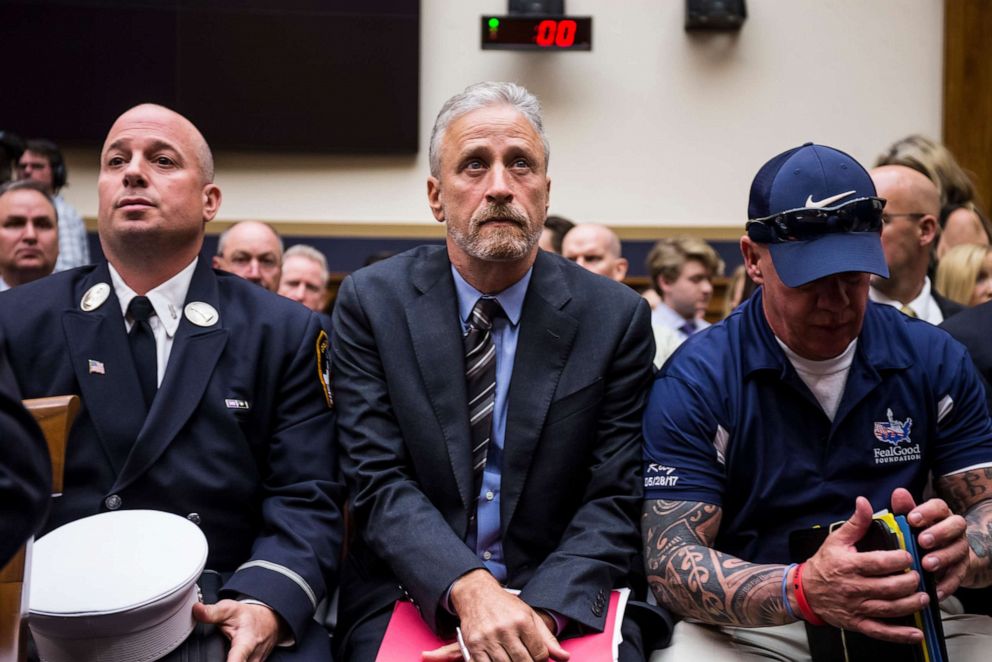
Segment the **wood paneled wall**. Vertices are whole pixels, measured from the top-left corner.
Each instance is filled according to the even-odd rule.
[[[953,153],[961,165],[973,174],[980,203],[985,211],[989,212],[992,205],[992,42],[989,38],[992,33],[992,2],[988,0],[945,0],[944,50],[943,135],[943,142]]]

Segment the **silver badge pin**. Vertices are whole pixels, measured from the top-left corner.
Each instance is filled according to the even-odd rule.
[[[87,313],[97,309],[106,301],[110,294],[111,288],[109,284],[105,283],[98,283],[87,290],[84,294],[80,302],[80,308]]]
[[[195,301],[186,305],[184,309],[185,317],[193,324],[203,327],[208,327],[216,324],[219,318],[219,314],[213,306],[204,302]]]

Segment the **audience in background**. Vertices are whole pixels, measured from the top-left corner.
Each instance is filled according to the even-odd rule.
[[[913,169],[927,176],[937,186],[941,208],[939,223],[941,230],[936,249],[936,258],[939,259],[948,248],[961,243],[988,243],[992,238],[992,225],[977,206],[975,187],[971,176],[957,161],[949,149],[942,144],[921,135],[911,135],[893,143],[877,161],[876,166],[889,165],[902,165]]]
[[[652,286],[641,291],[640,294],[647,302],[653,311],[661,302],[661,297]]]
[[[747,272],[745,265],[739,265],[734,271],[728,283],[724,303],[723,317],[726,317],[744,301],[748,299],[757,288],[757,284],[751,279]]]
[[[298,302],[317,313],[323,310],[327,296],[327,284],[329,275],[326,258],[322,252],[312,246],[304,244],[296,244],[288,249],[283,256],[282,272],[278,290],[279,294]]]
[[[14,178],[16,173],[16,165],[25,148],[24,143],[20,136],[10,131],[0,130],[0,184],[4,184]]]
[[[664,238],[657,242],[648,255],[647,264],[654,288],[661,298],[661,303],[654,309],[653,322],[668,325],[686,337],[710,325],[704,318],[713,292],[712,279],[722,273],[724,265],[714,249],[704,240],[692,237]]]
[[[992,246],[977,244],[963,244],[950,249],[938,263],[935,281],[936,288],[949,299],[964,306],[970,307],[992,300]]]
[[[29,179],[39,182],[46,187],[48,193],[53,199],[58,218],[59,250],[58,260],[55,266],[55,271],[61,271],[91,263],[89,245],[84,221],[79,213],[60,194],[61,189],[67,185],[68,172],[63,155],[55,143],[45,139],[33,139],[27,141],[25,150],[19,159],[17,167],[20,179]]]
[[[939,216],[940,234],[936,249],[936,259],[940,260],[949,249],[955,246],[963,244],[976,244],[989,245],[992,238],[992,227],[973,202],[951,204],[942,208]]]
[[[922,172],[903,165],[885,165],[872,169],[871,175],[879,197],[886,201],[882,216],[883,224],[881,239],[889,272],[888,279],[874,274],[871,280],[870,296],[874,301],[894,306],[906,314],[938,325],[946,318],[961,310],[961,306],[941,296],[932,286],[928,273],[933,247],[939,233],[938,218],[940,202],[937,186]]]
[[[58,217],[54,202],[41,182],[26,180],[11,182],[0,186],[0,291],[39,279],[52,273],[59,254],[59,238]]]
[[[588,270],[621,283],[628,272],[628,260],[622,257],[621,241],[614,231],[604,225],[587,223],[576,225],[566,233],[561,245],[561,255]]]
[[[648,254],[647,263],[653,287],[662,300],[652,310],[652,324],[672,330],[678,343],[710,325],[704,318],[713,293],[712,279],[722,273],[724,265],[714,249],[704,240],[692,237],[677,237],[659,240]],[[662,362],[675,348],[668,345],[663,352],[660,347],[656,361],[660,358]]]
[[[562,243],[562,255],[588,270],[621,283],[627,274],[628,261],[622,257],[622,244],[615,232],[606,226],[598,224],[578,224],[567,232]],[[681,342],[682,338],[672,329],[663,325],[652,325],[656,350],[654,361],[655,366],[659,367]]]
[[[546,218],[544,222],[544,226],[538,244],[541,249],[561,255],[563,238],[575,225],[572,221],[560,216],[551,215]]]
[[[213,266],[237,275],[259,285],[272,292],[277,292],[279,287],[283,254],[283,242],[277,231],[270,224],[254,221],[242,221],[233,225],[221,233],[218,241],[217,252],[213,259]]]
[[[313,246],[302,244],[296,244],[288,249],[283,257],[282,272],[278,292],[281,295],[298,302],[316,313],[324,330],[329,334],[331,333],[331,320],[327,308],[333,304],[330,300],[329,273],[325,255]]]
[[[899,165],[911,168],[924,175],[934,183],[937,189],[941,207],[954,204],[962,204],[973,201],[975,196],[974,185],[970,177],[958,163],[951,152],[942,144],[921,135],[911,135],[893,143],[877,161],[876,167],[886,165]]]

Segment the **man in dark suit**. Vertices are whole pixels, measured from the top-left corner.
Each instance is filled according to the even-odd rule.
[[[13,379],[5,353],[0,351],[0,529],[0,567],[6,564],[23,543],[39,528],[47,511],[51,485],[49,454],[43,437],[34,420],[21,404],[17,386]]]
[[[872,300],[894,306],[909,316],[917,317],[936,325],[962,310],[962,306],[942,296],[934,290],[931,280],[927,274],[933,250],[939,234],[938,218],[940,207],[940,197],[936,185],[919,171],[902,165],[884,165],[875,168],[870,172],[879,196],[886,200],[883,216],[882,243],[889,272],[888,278],[872,276],[869,294]]]
[[[948,332],[966,347],[976,368],[983,379],[986,398],[990,413],[992,413],[992,341],[988,332],[992,327],[992,301],[981,305],[966,309],[941,324],[941,328]],[[992,614],[992,589],[960,589],[956,595],[962,602],[968,612]]]
[[[633,291],[537,248],[550,193],[547,149],[537,99],[517,84],[483,82],[450,99],[440,111],[431,139],[428,198],[434,217],[447,225],[446,247],[420,247],[352,274],[342,284],[334,314],[333,378],[344,473],[349,483],[356,535],[343,570],[337,644],[345,660],[374,660],[395,600],[410,596],[430,628],[448,634],[457,622],[473,660],[567,659],[557,640],[564,635],[602,630],[610,589],[631,585],[638,554],[638,454],[642,438],[639,419],[652,373],[653,346],[648,307]],[[642,659],[636,629],[625,628],[621,659]],[[431,652],[425,660],[461,660],[457,645]]]
[[[992,329],[992,302],[989,302],[966,310],[943,323],[941,327],[966,346],[976,367],[985,380],[986,394],[989,404],[990,412],[992,412],[992,339],[990,339],[990,329]]]
[[[202,527],[210,547],[207,565],[224,579],[217,604],[194,606],[195,618],[216,625],[232,640],[229,660],[285,659],[330,660],[329,641],[312,616],[336,568],[341,526],[332,437],[333,416],[326,381],[325,336],[312,312],[233,275],[214,271],[200,255],[205,226],[221,204],[208,145],[187,119],[161,106],[141,105],[123,114],[113,126],[103,148],[99,181],[99,233],[106,260],[13,289],[0,300],[0,325],[25,397],[78,393],[84,404],[68,440],[64,495],[54,502],[47,529],[106,510],[145,508],[178,513]]]

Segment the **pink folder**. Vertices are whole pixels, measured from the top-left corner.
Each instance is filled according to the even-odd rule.
[[[412,603],[405,601],[398,600],[375,662],[420,662],[422,652],[432,650],[452,642],[454,639],[442,640],[429,629]],[[621,639],[620,626],[629,593],[628,589],[612,590],[606,621],[603,632],[568,639],[562,642],[562,646],[571,653],[570,662],[616,662]]]

